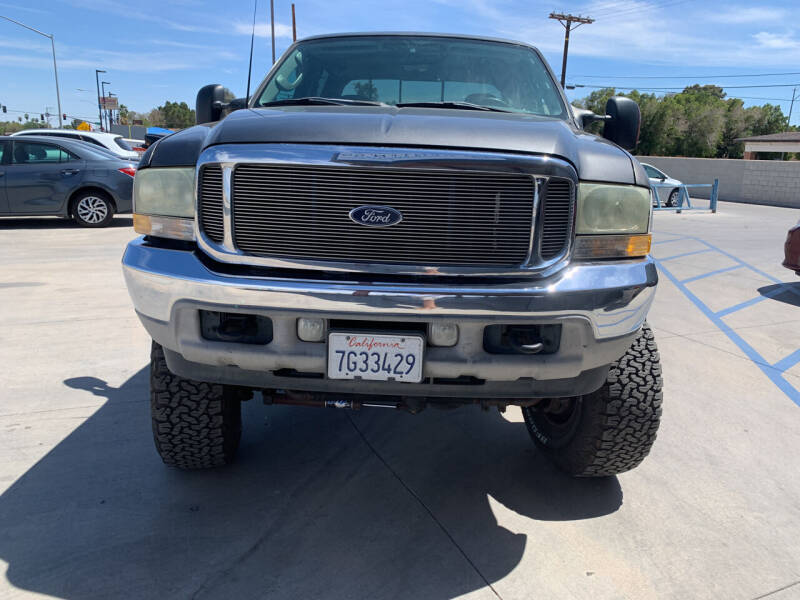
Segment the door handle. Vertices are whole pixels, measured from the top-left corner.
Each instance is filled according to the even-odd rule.
[[[64,175],[73,175],[78,173],[80,171],[77,169],[64,169],[60,172]]]

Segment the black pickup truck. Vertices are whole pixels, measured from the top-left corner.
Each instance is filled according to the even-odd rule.
[[[134,224],[141,236],[128,244],[123,261],[125,278],[138,315],[152,338],[151,399],[154,441],[165,463],[183,468],[205,468],[232,461],[241,432],[240,403],[260,393],[266,403],[357,409],[378,406],[417,412],[430,405],[520,406],[534,442],[570,475],[603,477],[636,467],[650,451],[659,423],[662,403],[660,359],[646,317],[656,290],[657,272],[650,256],[651,198],[647,174],[627,150],[636,145],[640,120],[638,105],[624,97],[610,99],[604,116],[571,107],[542,55],[528,44],[469,36],[383,33],[317,36],[293,43],[250,97],[233,100],[219,84],[203,87],[197,97],[197,125],[158,141],[142,156],[134,184]],[[603,138],[586,132],[585,125],[603,120]]]

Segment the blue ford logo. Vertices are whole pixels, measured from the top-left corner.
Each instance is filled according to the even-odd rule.
[[[358,224],[373,227],[387,227],[401,222],[403,217],[400,212],[390,207],[373,205],[358,206],[349,212],[349,218],[354,222]]]

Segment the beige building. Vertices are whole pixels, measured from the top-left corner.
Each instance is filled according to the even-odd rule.
[[[745,143],[744,156],[742,157],[746,160],[755,160],[758,152],[787,152],[800,153],[800,131],[796,132],[791,131],[772,134],[742,138],[738,138],[734,141]]]

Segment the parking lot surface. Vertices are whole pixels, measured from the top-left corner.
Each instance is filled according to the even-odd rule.
[[[363,599],[528,598],[706,598],[787,600],[800,597],[800,279],[780,266],[785,231],[798,220],[797,210],[721,203],[719,213],[657,214],[654,253],[662,278],[650,319],[661,351],[664,375],[664,417],[651,457],[633,472],[601,480],[573,480],[561,474],[532,446],[518,410],[483,412],[476,408],[407,414],[377,409],[356,412],[264,406],[256,399],[244,405],[244,433],[237,462],[228,468],[204,472],[182,472],[163,467],[151,443],[148,395],[149,341],[129,302],[119,264],[124,244],[135,235],[127,218],[117,218],[113,228],[87,231],[60,220],[0,220],[0,365],[0,563],[5,569],[0,598],[300,598]]]

